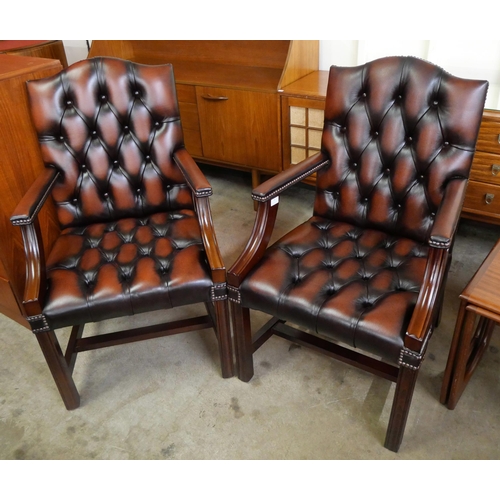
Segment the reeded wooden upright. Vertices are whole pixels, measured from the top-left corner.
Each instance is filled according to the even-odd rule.
[[[454,334],[443,381],[440,401],[450,409],[455,408],[466,386],[489,344],[495,324],[500,322],[500,239],[489,254],[460,296],[461,301]]]

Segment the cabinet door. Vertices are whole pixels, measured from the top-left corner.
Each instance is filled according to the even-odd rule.
[[[279,122],[279,94],[208,87],[197,87],[197,99],[204,158],[258,169],[266,171],[281,171],[281,138]]]

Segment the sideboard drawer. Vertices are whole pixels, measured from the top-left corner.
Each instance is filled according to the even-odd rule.
[[[500,185],[500,160],[499,156],[491,153],[477,151],[474,157],[470,175],[470,179],[476,181]]]
[[[487,214],[491,216],[495,216],[500,218],[500,185],[496,185],[473,181],[469,181],[465,199],[463,209],[472,213],[480,214]]]

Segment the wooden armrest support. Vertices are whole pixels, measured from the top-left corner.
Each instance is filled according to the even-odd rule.
[[[45,169],[28,190],[17,206],[10,220],[13,225],[21,226],[26,262],[26,279],[23,298],[23,304],[28,318],[40,315],[42,311],[43,296],[46,287],[45,264],[45,259],[42,239],[37,216],[59,175],[55,169]]]
[[[279,203],[273,203],[272,199],[258,204],[256,216],[253,229],[245,248],[231,268],[228,272],[227,279],[228,285],[238,287],[243,279],[258,261],[262,258],[271,237],[275,222],[278,209]]]
[[[59,175],[59,173],[54,169],[45,168],[42,172],[31,186],[16,207],[13,214],[10,219],[13,225],[27,225],[32,224],[37,215],[50,193],[53,186]]]
[[[255,201],[264,202],[273,198],[278,195],[289,187],[301,181],[313,173],[330,163],[329,159],[325,154],[320,152],[310,157],[294,166],[283,171],[269,179],[255,188],[252,192],[252,197]]]
[[[467,185],[467,181],[464,177],[451,180],[446,188],[443,200],[436,216],[429,240],[429,254],[423,282],[411,320],[405,338],[405,347],[415,352],[423,352],[430,335],[434,322],[436,312],[436,302],[439,298],[447,270],[450,254],[450,250],[458,223]]]
[[[204,175],[201,171],[196,163],[189,153],[184,149],[180,149],[174,153],[173,157],[176,164],[182,172],[188,184],[197,198],[211,196],[212,194],[212,190],[211,186]]]
[[[467,179],[463,178],[457,178],[449,182],[446,188],[443,200],[436,216],[429,240],[429,246],[437,248],[450,248],[453,240],[460,216],[462,206],[467,186]]]
[[[444,248],[438,248],[430,247],[429,252],[428,259],[423,282],[411,320],[404,341],[405,346],[415,352],[422,352],[429,338],[434,321],[436,312],[436,302],[439,298],[447,268],[449,250]]]
[[[201,232],[203,242],[208,261],[212,272],[212,278],[215,283],[226,283],[226,273],[225,268],[216,239],[209,201],[209,197],[204,197],[195,197],[195,205]]]
[[[212,189],[210,184],[190,154],[184,149],[178,149],[173,156],[175,162],[183,174],[194,195],[194,202],[206,254],[212,273],[212,278],[215,283],[226,283],[226,275],[225,268],[216,239],[212,216],[208,197],[212,196]]]

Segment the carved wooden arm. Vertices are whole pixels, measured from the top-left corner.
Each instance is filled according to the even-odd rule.
[[[262,257],[269,243],[273,231],[279,204],[279,195],[291,186],[301,181],[313,173],[330,163],[328,157],[322,152],[317,154],[276,175],[255,188],[252,192],[252,198],[259,202],[252,232],[244,250],[228,272],[227,280],[229,285],[237,288],[248,273]]]
[[[193,193],[194,204],[200,226],[202,238],[207,257],[212,273],[212,278],[215,283],[226,283],[226,272],[216,239],[209,201],[209,198],[212,194],[212,189],[210,184],[189,153],[184,149],[180,149],[174,153],[173,157],[176,164],[183,174]]]
[[[458,223],[467,185],[467,179],[454,179],[447,185],[444,197],[436,216],[429,240],[429,254],[423,282],[405,339],[405,347],[416,352],[423,352],[431,332],[437,311],[435,307],[435,302],[440,299],[445,280],[447,269],[451,255],[451,249]]]
[[[51,191],[59,175],[55,169],[44,169],[20,201],[10,219],[13,225],[21,227],[26,259],[26,280],[23,299],[23,305],[28,316],[36,316],[40,314],[46,287],[45,260],[43,245],[38,218],[38,214]]]

